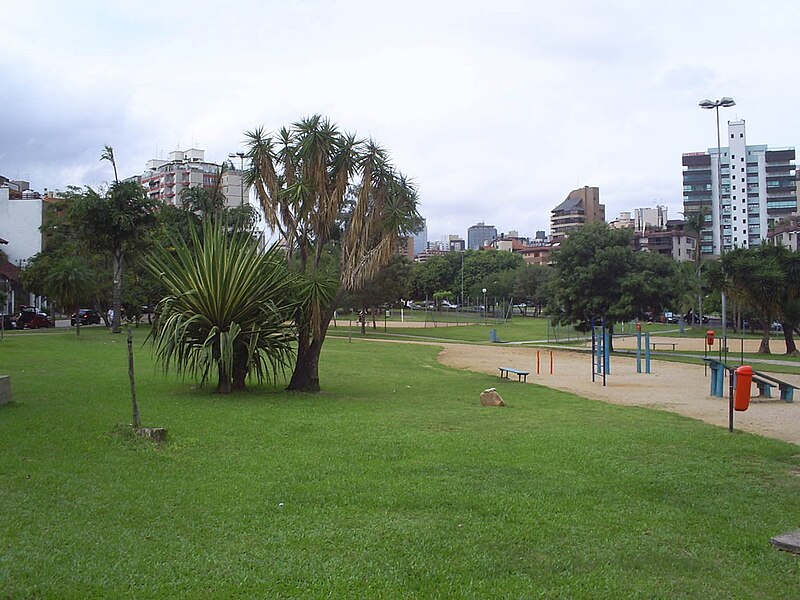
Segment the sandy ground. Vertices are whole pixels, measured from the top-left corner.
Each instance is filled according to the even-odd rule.
[[[670,411],[722,427],[728,428],[728,398],[710,397],[710,379],[705,375],[703,366],[657,361],[651,361],[651,374],[637,374],[635,359],[612,357],[611,368],[605,388],[600,380],[592,383],[592,368],[589,355],[562,351],[553,351],[554,373],[549,375],[550,350],[540,349],[540,375],[536,374],[536,349],[502,345],[492,346],[461,345],[447,343],[439,356],[440,362],[453,367],[488,373],[499,374],[498,367],[505,366],[530,371],[528,382],[542,385],[574,393],[587,398],[623,405],[638,406]],[[800,445],[800,392],[795,403],[787,403],[778,399],[753,398],[747,411],[734,413],[734,428]],[[777,378],[800,386],[800,375],[778,374]],[[758,392],[753,385],[753,394]]]

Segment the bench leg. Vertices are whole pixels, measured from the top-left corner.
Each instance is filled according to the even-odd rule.
[[[780,390],[780,399],[788,403],[793,403],[793,387],[787,387]]]

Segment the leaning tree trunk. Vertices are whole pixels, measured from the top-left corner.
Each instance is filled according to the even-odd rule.
[[[343,294],[341,288],[323,315],[319,336],[311,336],[309,332],[310,328],[309,323],[302,323],[299,328],[297,356],[293,373],[287,389],[291,391],[312,392],[320,392],[319,367],[320,355],[330,322],[333,316],[335,308],[339,303]]]
[[[113,308],[112,333],[120,333],[121,329],[120,325],[121,319],[121,297],[122,285],[123,253],[121,247],[114,250],[114,260],[113,269],[114,273],[113,290]]]

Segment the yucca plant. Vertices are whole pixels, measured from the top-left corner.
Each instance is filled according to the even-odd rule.
[[[273,247],[261,253],[256,239],[244,231],[230,234],[224,223],[205,221],[202,227],[202,239],[193,228],[191,243],[182,238],[173,239],[172,249],[158,248],[146,260],[147,268],[163,282],[170,293],[157,304],[153,328],[149,338],[166,373],[172,368],[180,373],[199,378],[203,384],[216,372],[218,377],[217,391],[223,393],[243,389],[248,375],[255,376],[258,381],[274,381],[290,362],[294,337],[290,323],[295,306],[292,301],[294,278],[286,266],[283,255]]]

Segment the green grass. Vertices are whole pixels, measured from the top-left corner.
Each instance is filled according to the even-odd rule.
[[[367,321],[366,336],[373,338],[384,338],[429,339],[476,343],[489,341],[489,331],[494,328],[500,341],[516,342],[531,341],[562,341],[573,340],[577,338],[584,339],[585,335],[577,332],[571,327],[563,327],[553,328],[546,318],[522,317],[517,316],[507,321],[489,319],[481,322],[469,324],[462,321],[457,324],[453,321],[421,321],[416,318],[412,321],[426,323],[425,327],[405,328],[392,326],[393,321],[376,320],[377,327],[373,329],[371,320]],[[346,338],[352,331],[349,321],[339,319],[336,327],[331,327],[331,334]],[[359,325],[353,321],[352,336],[361,336]]]
[[[610,405],[543,388],[450,369],[435,362],[436,347],[328,341],[322,360],[322,394],[307,396],[266,387],[225,398],[159,373],[137,342],[137,385],[144,424],[169,428],[169,441],[161,447],[129,435],[118,424],[130,421],[125,340],[94,327],[81,332],[7,336],[0,346],[0,372],[12,374],[15,403],[0,410],[0,598],[170,597],[250,597],[687,598],[796,598],[800,593],[800,560],[769,547],[769,537],[800,526],[800,450],[796,446],[744,433],[733,433],[668,413]],[[496,385],[509,406],[500,410],[478,406],[479,391]]]

